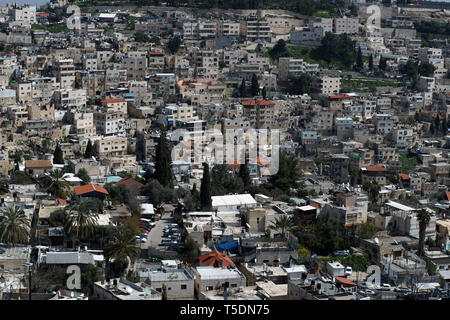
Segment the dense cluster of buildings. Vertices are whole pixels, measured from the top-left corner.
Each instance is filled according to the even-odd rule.
[[[106,261],[103,251],[81,246],[65,236],[64,228],[50,226],[52,213],[67,208],[73,200],[100,199],[105,206],[96,223],[105,226],[117,226],[122,219],[133,215],[127,203],[112,203],[106,185],[121,185],[134,195],[143,217],[155,225],[139,245],[144,258],[134,260],[128,270],[134,276],[95,281],[89,299],[120,300],[196,299],[203,300],[318,300],[393,299],[408,291],[445,297],[450,279],[450,130],[450,83],[449,79],[450,45],[447,38],[422,41],[413,23],[435,21],[444,25],[448,18],[411,8],[380,4],[382,25],[373,28],[367,25],[369,1],[349,1],[358,8],[356,17],[347,10],[340,17],[320,18],[274,10],[233,10],[218,17],[203,18],[188,10],[160,7],[155,11],[81,9],[80,28],[67,29],[66,1],[60,0],[40,8],[10,4],[0,6],[0,153],[1,209],[18,206],[32,222],[32,243],[24,245],[0,244],[0,298],[9,299],[25,296],[29,289],[26,262],[33,261],[33,266],[92,265],[103,271]],[[260,193],[211,196],[211,211],[184,211],[176,222],[176,210],[184,201],[153,204],[142,192],[145,173],[154,170],[158,139],[164,128],[173,148],[176,129],[184,129],[189,137],[230,130],[275,129],[280,131],[279,151],[296,157],[300,189],[286,199]],[[292,232],[283,233],[272,227],[284,217],[312,225],[318,218],[333,217],[347,230],[370,224],[377,234],[362,240],[343,255],[369,256],[370,264],[380,267],[384,286],[366,287],[367,272],[356,271],[338,259],[324,259],[311,252],[308,257],[298,256],[302,247]],[[284,56],[275,61],[266,52],[282,40],[290,47],[319,47],[326,34],[348,34],[364,57],[362,71],[330,70],[306,58]],[[175,189],[200,190],[204,162],[215,165],[211,158],[198,159],[193,155],[170,162]],[[257,156],[247,161],[224,162],[231,173],[237,173],[241,164],[247,165],[252,185],[259,186],[268,183],[270,164]],[[62,170],[72,195],[55,197],[41,180],[55,170]],[[286,82],[305,74],[314,75],[314,93],[291,95],[284,90]],[[407,61],[434,66],[430,75],[418,74],[414,84],[402,70]],[[184,262],[177,252],[186,236],[194,241],[200,256]],[[419,255],[420,215],[424,210],[431,216],[425,230],[426,248],[424,255]],[[87,299],[84,294],[59,290],[44,299]],[[256,80],[257,94],[240,96],[243,84],[249,90]],[[55,163],[54,149],[61,148],[65,163]],[[188,140],[175,140],[191,151],[198,147]],[[76,175],[84,168],[91,183],[87,183]],[[170,221],[182,225],[180,233],[167,226]],[[210,150],[203,140],[200,150]],[[272,150],[274,142],[268,142],[266,148]]]

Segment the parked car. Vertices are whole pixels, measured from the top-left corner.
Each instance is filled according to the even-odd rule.
[[[333,255],[336,256],[348,256],[350,254],[349,250],[337,250],[333,252]]]
[[[410,289],[406,287],[397,287],[393,289],[395,290],[393,291],[398,292],[407,293],[411,292],[411,289]]]
[[[381,284],[380,289],[381,290],[386,291],[390,291],[391,289],[391,285],[384,283],[385,284]]]
[[[345,275],[348,276],[352,275],[352,268],[348,266],[345,268]]]

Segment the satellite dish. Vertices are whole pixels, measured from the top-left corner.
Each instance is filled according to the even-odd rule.
[[[132,289],[130,286],[126,286],[126,289],[127,293],[131,294],[133,290]]]
[[[70,295],[72,299],[74,296],[74,292],[73,293],[72,291]]]
[[[376,244],[379,244],[379,241],[377,237],[375,237],[374,240]]]

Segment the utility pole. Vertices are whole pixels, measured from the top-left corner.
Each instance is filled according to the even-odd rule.
[[[31,302],[32,298],[32,291],[31,293],[32,287],[31,288],[32,282],[32,269],[33,263],[29,262],[22,264],[27,267],[28,267],[29,277],[29,299]]]

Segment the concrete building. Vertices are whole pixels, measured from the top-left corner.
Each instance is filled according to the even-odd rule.
[[[212,291],[223,287],[227,282],[230,288],[246,287],[246,279],[244,275],[238,269],[230,268],[216,268],[208,266],[200,266],[193,269],[196,276],[195,283],[195,290],[198,297],[200,292]]]

